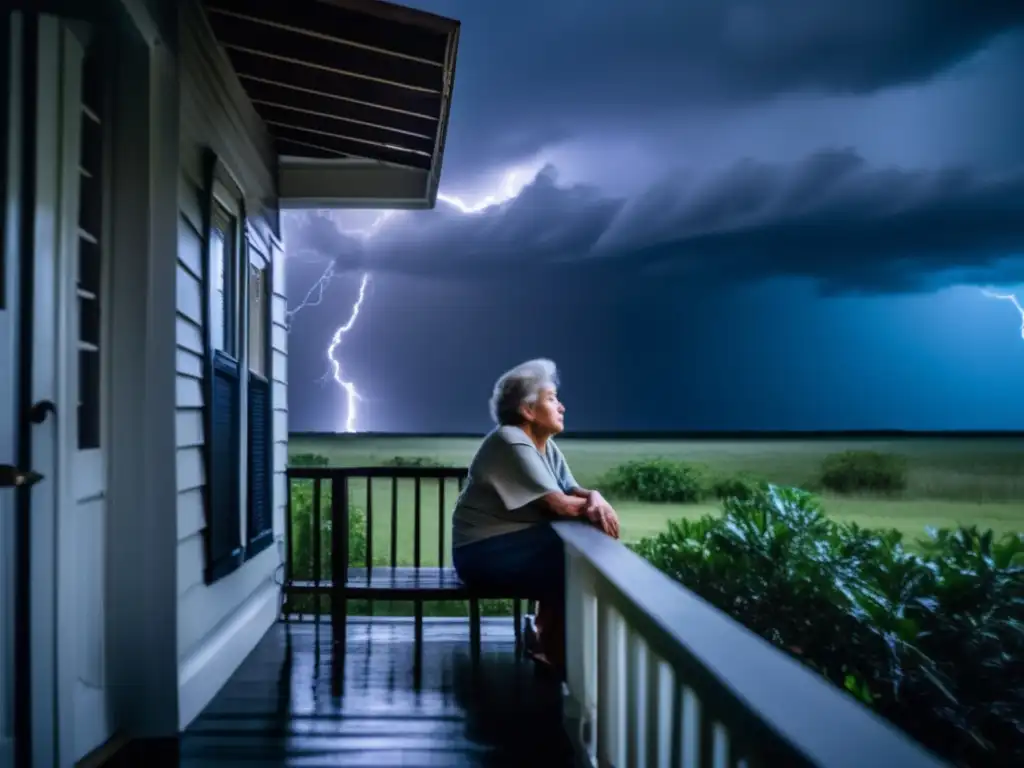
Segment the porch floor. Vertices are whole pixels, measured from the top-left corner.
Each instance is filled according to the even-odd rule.
[[[537,674],[531,661],[516,656],[511,618],[483,619],[480,663],[474,668],[466,619],[425,619],[418,684],[413,622],[407,618],[350,618],[344,673],[337,696],[332,681],[330,624],[276,623],[181,739],[181,765],[190,768],[202,766],[373,766],[379,768],[390,766],[571,766],[572,753],[562,729],[559,685]]]

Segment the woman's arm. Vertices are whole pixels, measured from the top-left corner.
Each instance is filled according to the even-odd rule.
[[[584,516],[588,505],[587,498],[555,491],[544,495],[540,500],[546,509],[556,516],[560,517],[575,518]]]

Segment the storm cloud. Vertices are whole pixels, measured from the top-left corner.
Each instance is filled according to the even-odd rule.
[[[591,185],[560,185],[555,168],[545,167],[515,198],[475,214],[465,214],[441,202],[435,211],[394,213],[365,239],[343,234],[329,217],[317,216],[292,230],[293,245],[334,259],[339,270],[361,269],[454,279],[510,278],[548,270],[606,276],[619,274],[756,281],[781,276],[812,278],[829,291],[906,291],[959,279],[957,270],[988,271],[998,281],[1007,256],[1024,255],[1024,168],[988,175],[960,168],[917,170],[872,166],[852,149],[817,152],[794,164],[770,164],[746,158],[720,174],[702,176],[673,172],[632,199],[610,198]]]
[[[863,95],[904,84],[925,82],[999,38],[1024,28],[1024,3],[1013,0],[888,0],[881,2],[778,0],[650,0],[628,3],[621,0],[534,1],[465,4],[457,0],[421,0],[422,8],[459,17],[463,23],[460,64],[456,79],[448,166],[459,171],[483,159],[524,157],[594,124],[626,124],[683,115],[695,109],[733,107],[770,100],[784,94]]]

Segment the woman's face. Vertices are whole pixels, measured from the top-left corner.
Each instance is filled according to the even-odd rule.
[[[542,433],[551,435],[561,433],[564,428],[564,418],[565,408],[559,400],[555,389],[546,388],[541,390],[535,403],[524,405],[524,416],[535,430]]]

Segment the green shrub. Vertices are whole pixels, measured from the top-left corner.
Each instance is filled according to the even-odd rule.
[[[747,499],[762,491],[763,483],[751,477],[743,475],[716,478],[710,485],[711,495],[720,500],[731,498]]]
[[[309,453],[290,454],[288,460],[289,466],[304,467],[326,467],[329,463],[327,457],[317,454]]]
[[[382,462],[380,466],[393,467],[441,467],[446,465],[432,457],[420,456],[394,456]]]
[[[793,655],[946,758],[963,765],[1024,765],[1024,616],[1024,534],[1009,534],[1000,539],[974,528],[933,532],[913,553],[904,546],[900,532],[871,530],[825,518],[817,499],[804,491],[767,486],[747,498],[727,498],[721,515],[671,523],[665,532],[639,541],[632,548],[670,576],[775,645]]]
[[[694,503],[700,501],[707,493],[704,471],[691,465],[660,458],[631,461],[612,469],[599,481],[598,486],[603,493],[610,496],[648,502]]]
[[[907,469],[905,459],[900,456],[865,450],[851,450],[826,456],[822,463],[820,483],[823,488],[834,492],[847,494],[864,492],[889,493],[903,491],[907,484]]]
[[[291,484],[291,544],[293,577],[301,580],[314,578],[314,542],[316,534],[314,528],[313,481],[293,480]],[[320,578],[329,580],[332,570],[331,513],[332,493],[329,484],[325,483],[321,486],[319,543],[320,547]],[[364,510],[356,505],[349,504],[349,563],[354,566],[366,565],[366,516]]]

